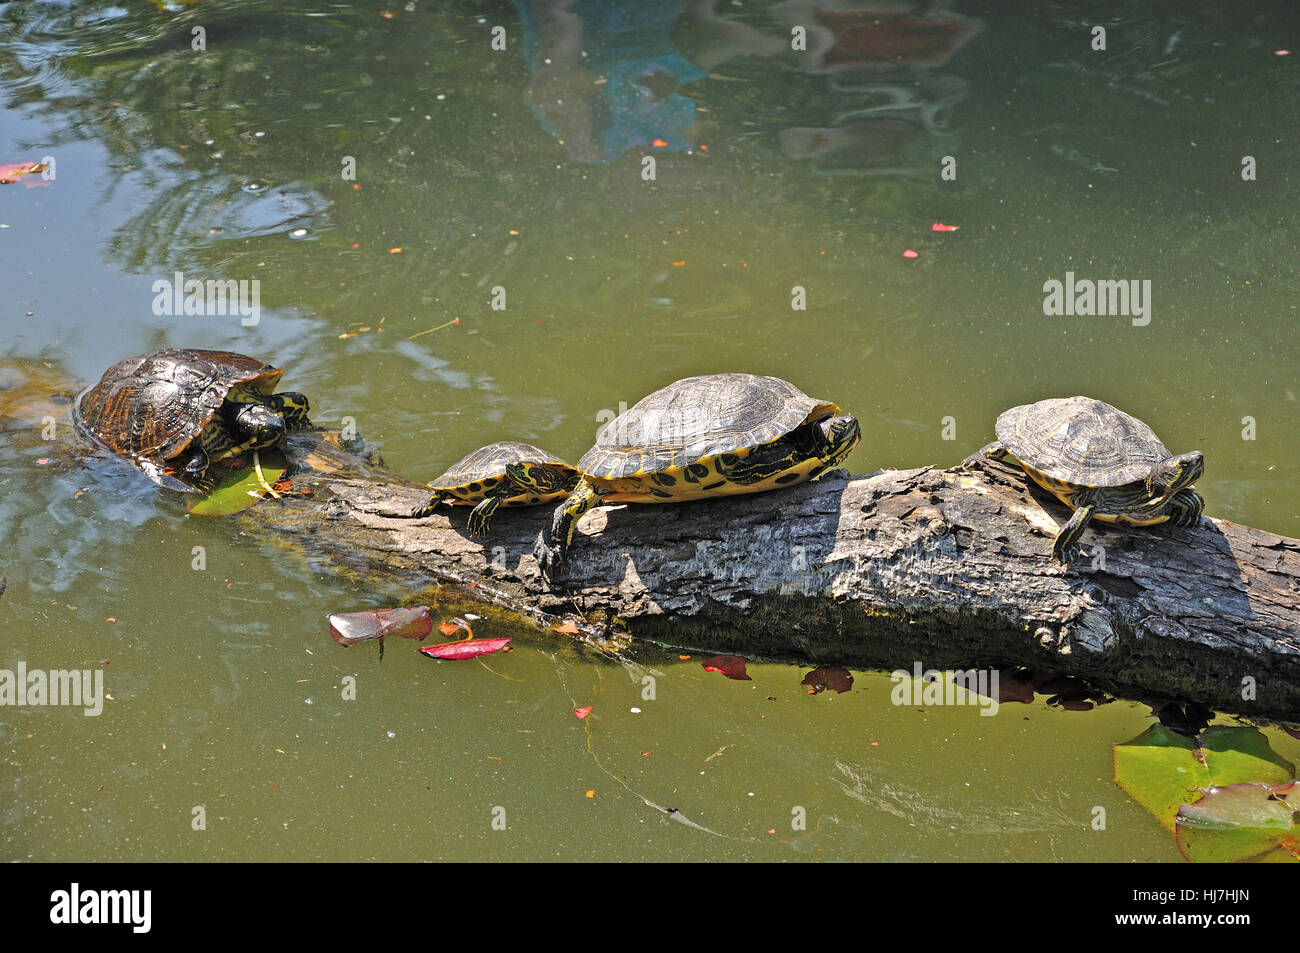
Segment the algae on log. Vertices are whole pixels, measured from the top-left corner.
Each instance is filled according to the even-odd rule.
[[[1300,541],[1206,517],[1196,528],[1110,526],[1094,522],[1084,538],[1085,555],[1066,571],[1051,558],[1051,542],[1070,512],[1012,467],[994,463],[944,470],[926,467],[849,478],[840,473],[789,490],[681,504],[593,509],[580,522],[568,563],[548,585],[532,557],[533,539],[550,518],[551,506],[499,511],[486,541],[468,535],[465,507],[447,508],[419,521],[402,517],[428,499],[429,490],[320,442],[318,435],[300,434],[291,439],[290,451],[310,465],[292,479],[314,487],[314,496],[263,502],[245,517],[371,575],[406,581],[429,577],[471,584],[503,605],[534,616],[579,611],[590,618],[613,619],[632,636],[695,649],[861,667],[953,669],[1018,665],[1075,675],[1121,695],[1181,700],[1262,718],[1300,720]]]

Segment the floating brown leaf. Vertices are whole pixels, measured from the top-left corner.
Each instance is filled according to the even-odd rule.
[[[717,655],[705,660],[701,663],[705,671],[715,671],[720,672],[730,679],[743,680],[751,680],[746,671],[746,662],[743,658],[732,655]]]
[[[851,673],[847,669],[837,666],[822,666],[805,675],[800,683],[811,688],[810,694],[818,694],[825,690],[830,689],[840,694],[851,690],[854,679]]]
[[[450,620],[439,625],[438,629],[441,634],[448,636],[452,635],[459,631],[465,631],[467,640],[475,638],[468,622],[464,619],[460,617],[455,617]]]
[[[351,613],[330,615],[329,619],[331,636],[337,644],[347,647],[360,642],[379,639],[389,636],[424,640],[432,630],[432,620],[427,605],[403,608],[373,609]]]

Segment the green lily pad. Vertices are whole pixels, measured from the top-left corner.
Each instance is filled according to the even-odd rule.
[[[1214,726],[1201,733],[1199,749],[1195,741],[1156,724],[1129,742],[1113,746],[1113,759],[1116,784],[1151,813],[1171,832],[1175,832],[1175,822],[1181,806],[1197,800],[1199,789],[1249,782],[1282,784],[1295,778],[1295,767],[1272,750],[1263,734],[1254,728]]]
[[[1197,803],[1182,805],[1177,816],[1177,840],[1180,851],[1192,862],[1228,862],[1248,860],[1263,862],[1297,862],[1300,858],[1300,837],[1296,827],[1296,807],[1300,807],[1300,781],[1284,784],[1243,783],[1210,788]],[[1296,806],[1289,803],[1289,795],[1296,796]]]
[[[251,461],[247,466],[231,470],[225,480],[208,494],[187,500],[187,509],[189,513],[202,516],[222,516],[242,512],[259,502],[266,494],[266,490],[258,480]],[[278,450],[260,451],[260,463],[263,476],[268,484],[275,484],[287,469],[288,465],[284,457]]]

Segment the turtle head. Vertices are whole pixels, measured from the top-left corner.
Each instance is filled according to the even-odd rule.
[[[233,404],[229,417],[231,426],[237,442],[246,443],[250,449],[270,446],[278,442],[285,433],[286,427],[284,415],[266,404],[258,402]]]
[[[310,411],[310,405],[306,396],[296,392],[281,392],[269,396],[266,401],[269,406],[282,415],[285,425],[290,428],[309,426],[308,415]]]
[[[861,436],[860,426],[856,418],[850,415],[826,417],[816,423],[813,428],[818,444],[816,455],[830,466],[838,465],[856,446]]]
[[[1167,500],[1179,492],[1190,487],[1204,473],[1204,462],[1202,453],[1197,450],[1166,459],[1155,466],[1146,481],[1147,489],[1153,500]]]

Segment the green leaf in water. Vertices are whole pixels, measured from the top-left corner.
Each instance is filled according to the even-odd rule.
[[[205,516],[221,516],[234,514],[250,508],[266,495],[266,490],[258,480],[254,467],[251,462],[246,466],[232,470],[224,481],[210,493],[187,502],[187,509],[191,514]],[[287,468],[287,461],[277,449],[259,453],[262,474],[268,484],[274,484],[280,479]]]
[[[1295,778],[1295,767],[1272,750],[1263,734],[1255,728],[1214,726],[1201,733],[1199,749],[1195,741],[1156,724],[1129,742],[1113,746],[1113,759],[1116,784],[1157,818],[1172,833],[1180,807],[1196,800],[1200,789],[1249,782],[1280,784]]]
[[[1300,805],[1300,781],[1284,784],[1243,783],[1211,788],[1197,803],[1181,806],[1177,818],[1177,840],[1180,851],[1192,862],[1228,862],[1248,860],[1263,862],[1295,862],[1300,859],[1300,839],[1297,835],[1295,809],[1289,802],[1289,796],[1294,795]]]

